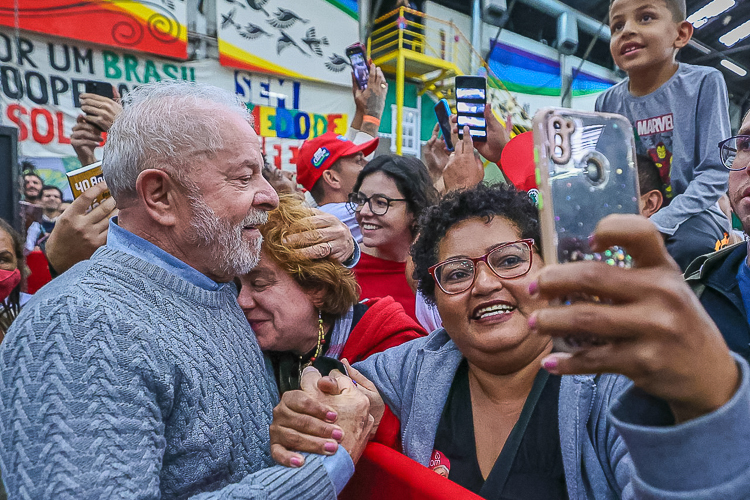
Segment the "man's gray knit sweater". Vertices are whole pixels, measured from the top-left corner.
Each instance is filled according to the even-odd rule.
[[[39,499],[124,498],[132,499],[185,498],[335,498],[334,488],[320,456],[310,455],[302,469],[290,469],[272,465],[269,444],[269,426],[278,394],[251,329],[238,306],[233,284],[209,292],[138,258],[105,247],[46,286],[27,305],[12,326],[0,349],[0,467],[9,498]]]

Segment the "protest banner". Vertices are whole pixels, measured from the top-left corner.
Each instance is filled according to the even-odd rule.
[[[187,59],[187,9],[186,0],[164,0],[160,1],[134,0],[15,0],[14,5],[7,1],[0,9],[0,25],[13,28],[63,37],[69,39],[105,45],[133,51],[144,52],[182,59]]]
[[[256,128],[269,161],[280,168],[295,169],[292,161],[302,140],[330,130],[345,134],[354,106],[350,89],[308,81],[228,68],[211,59],[183,62],[142,54],[123,52],[54,37],[44,37],[31,33],[23,33],[17,40],[12,30],[0,27],[0,124],[19,128],[19,156],[32,161],[41,172],[43,178],[64,191],[67,199],[71,196],[64,173],[80,167],[70,143],[72,128],[80,112],[78,96],[85,91],[85,80],[109,81],[122,96],[139,84],[172,79],[209,83],[236,93],[256,117]],[[101,149],[97,149],[97,156],[101,158]]]

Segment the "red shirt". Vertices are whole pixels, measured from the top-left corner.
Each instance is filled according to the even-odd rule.
[[[415,312],[416,298],[407,281],[405,275],[406,263],[386,260],[363,253],[359,262],[353,269],[358,283],[361,288],[360,300],[390,296],[397,302],[401,304],[408,315],[418,322]]]

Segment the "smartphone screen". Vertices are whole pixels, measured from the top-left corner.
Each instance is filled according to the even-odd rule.
[[[486,125],[486,120],[484,116],[486,104],[486,80],[484,77],[472,76],[459,76],[455,77],[456,93],[457,122],[459,138],[463,139],[463,127],[468,125],[470,129],[470,134],[473,140],[479,142],[486,142],[487,138]]]
[[[446,146],[448,150],[452,151],[454,148],[451,137],[450,109],[446,100],[442,98],[434,107],[435,112]]]
[[[357,43],[346,48],[346,54],[349,58],[351,63],[355,78],[360,89],[366,89],[369,76],[369,70],[362,45]]]
[[[85,92],[102,96],[110,99],[114,99],[114,94],[112,85],[110,83],[90,80],[85,82]]]

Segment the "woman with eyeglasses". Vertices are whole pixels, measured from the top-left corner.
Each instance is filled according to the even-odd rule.
[[[435,303],[443,319],[443,330],[370,357],[349,371],[361,390],[367,390],[375,409],[381,398],[403,423],[401,435],[404,454],[423,465],[449,464],[448,479],[488,499],[558,500],[745,498],[750,488],[747,448],[750,444],[750,371],[746,362],[730,353],[714,324],[700,306],[665,249],[662,237],[648,220],[639,216],[614,216],[601,221],[591,241],[598,252],[615,245],[627,248],[636,265],[626,270],[595,261],[545,267],[541,259],[538,214],[525,193],[508,188],[479,185],[473,189],[449,193],[420,219],[421,232],[412,249],[420,290]],[[277,444],[273,457],[282,464],[299,455],[288,450],[319,452],[321,436],[330,437],[336,425],[322,422],[313,435],[301,440],[291,429],[310,435],[309,416],[323,420],[328,407],[304,391],[287,393],[276,410],[271,441]],[[572,355],[555,352],[552,338],[572,336],[602,339]],[[604,300],[551,307],[548,300],[584,293]]]
[[[417,220],[423,210],[437,202],[437,194],[425,165],[417,158],[392,155],[382,155],[370,161],[359,174],[349,199],[349,208],[354,212],[363,237],[362,256],[354,270],[357,281],[361,288],[361,299],[391,296],[404,307],[407,313],[416,320],[415,309],[415,296],[406,279],[406,265],[410,247],[416,235]]]

